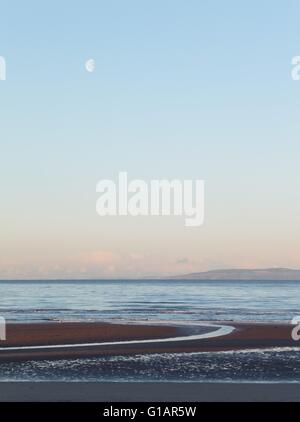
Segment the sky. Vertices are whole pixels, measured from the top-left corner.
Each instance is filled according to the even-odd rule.
[[[1,1],[0,55],[6,59],[6,81],[0,81],[0,279],[41,278],[149,277],[224,268],[290,267],[300,269],[300,214],[299,175],[300,83],[291,79],[291,58],[300,55],[300,0],[277,2],[269,0],[238,1],[182,0],[40,1]],[[185,227],[181,217],[99,217],[95,209],[97,199],[96,184],[101,179],[116,179],[120,171],[127,171],[130,179],[200,179],[205,181],[205,221],[202,227]],[[86,72],[85,61],[94,58],[96,65],[95,72]]]

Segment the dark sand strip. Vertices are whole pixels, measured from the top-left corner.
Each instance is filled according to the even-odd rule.
[[[176,403],[185,402],[300,402],[300,384],[293,384],[281,383],[275,384],[253,383],[126,383],[122,382],[116,383],[101,383],[79,382],[74,383],[40,382],[35,383],[27,382],[17,383],[4,382],[0,384],[0,402],[100,402],[104,403],[117,402],[172,402]]]
[[[300,347],[300,342],[296,342],[291,338],[292,326],[280,324],[228,324],[236,328],[231,334],[219,337],[195,340],[195,339],[181,341],[173,340],[166,342],[99,345],[86,345],[74,348],[68,347],[67,344],[105,342],[109,341],[113,342],[130,340],[157,339],[162,339],[186,336],[212,331],[216,328],[188,326],[123,325],[95,323],[59,323],[52,324],[30,324],[12,325],[8,327],[8,336],[6,342],[1,342],[1,348],[8,347],[8,350],[0,350],[0,361],[16,361],[52,359],[82,358],[103,355],[125,355],[163,353],[186,353],[206,351],[217,351],[264,348],[281,347]],[[54,349],[46,349],[9,350],[10,346],[26,346],[37,345],[60,345]]]
[[[0,347],[27,346],[33,346],[82,343],[90,343],[111,341],[134,340],[160,338],[164,338],[177,335],[180,329],[173,326],[163,326],[120,324],[97,322],[85,323],[87,322],[54,322],[48,323],[7,323],[6,336],[7,338],[5,342],[0,342]]]

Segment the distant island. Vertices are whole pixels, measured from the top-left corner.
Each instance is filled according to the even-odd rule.
[[[270,268],[268,269],[233,269],[213,270],[205,272],[194,273],[183,275],[170,277],[170,279],[185,280],[249,280],[266,281],[270,280],[281,281],[300,281],[300,270],[296,270],[284,268]]]

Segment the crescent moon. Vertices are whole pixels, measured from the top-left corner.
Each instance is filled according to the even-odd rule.
[[[90,73],[94,72],[96,66],[95,61],[94,59],[90,59],[86,61],[85,66],[86,70]]]

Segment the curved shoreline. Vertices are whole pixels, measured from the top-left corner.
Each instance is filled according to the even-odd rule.
[[[40,350],[68,348],[68,349],[73,348],[89,347],[102,346],[106,346],[136,344],[146,344],[170,342],[179,342],[184,341],[197,340],[220,337],[225,336],[233,332],[235,329],[234,327],[230,326],[215,324],[209,324],[201,323],[200,327],[209,327],[214,328],[218,327],[218,329],[211,332],[206,333],[183,336],[164,338],[151,339],[137,340],[128,340],[120,341],[88,343],[62,344],[52,345],[30,346],[4,347],[0,347],[0,351],[16,351],[20,350],[24,351],[29,350]]]
[[[8,339],[4,347],[0,347],[0,362],[9,361],[50,360],[86,358],[84,357],[169,353],[189,353],[229,351],[283,347],[300,347],[300,342],[295,342],[291,336],[292,326],[288,324],[265,324],[261,323],[201,322],[189,323],[175,321],[170,323],[162,322],[148,322],[138,324],[92,323],[12,324],[8,325]]]

